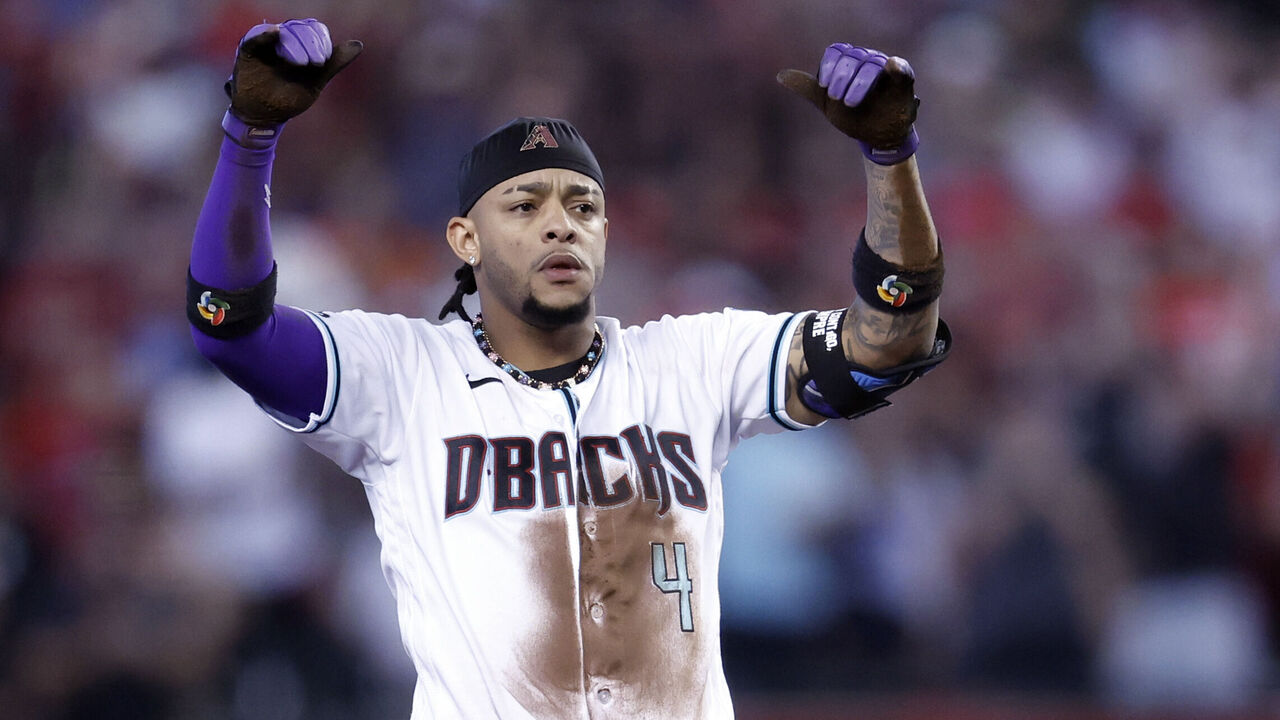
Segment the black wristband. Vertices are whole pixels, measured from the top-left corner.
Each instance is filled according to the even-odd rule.
[[[936,300],[940,295],[944,273],[941,248],[935,261],[931,266],[911,269],[896,265],[879,256],[866,244],[865,229],[860,235],[853,257],[853,283],[858,296],[873,308],[892,313],[907,313],[918,312]]]
[[[192,326],[208,336],[220,339],[230,339],[246,335],[261,326],[271,315],[274,309],[277,279],[277,268],[273,262],[272,272],[262,281],[251,287],[234,291],[230,291],[203,284],[193,278],[189,267],[187,282],[187,316]]]

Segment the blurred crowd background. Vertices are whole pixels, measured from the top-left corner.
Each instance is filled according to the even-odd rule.
[[[0,2],[0,681],[0,714],[10,718],[307,719],[407,717],[412,687],[361,486],[276,428],[193,351],[182,303],[190,237],[218,152],[225,81],[239,36],[259,21],[314,16],[329,22],[336,40],[361,38],[367,50],[282,137],[272,190],[282,301],[319,310],[354,307],[434,317],[454,287],[442,229],[456,207],[456,162],[473,141],[517,114],[567,116],[586,135],[605,169],[612,242],[600,312],[632,322],[729,305],[777,311],[837,307],[850,300],[849,257],[867,208],[859,149],[772,79],[785,66],[814,70],[825,44],[847,40],[909,58],[918,75],[921,176],[944,244],[948,271],[943,310],[957,340],[950,360],[883,410],[856,422],[745,441],[725,472],[727,523],[721,584],[726,667],[741,717],[1280,717],[1280,10],[1273,1],[693,0],[572,1],[7,0]]]

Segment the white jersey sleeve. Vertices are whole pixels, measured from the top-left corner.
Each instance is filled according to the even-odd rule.
[[[730,444],[752,435],[813,427],[792,418],[786,410],[787,363],[791,337],[808,313],[770,313],[726,308],[721,312],[663,318],[639,328],[638,333],[649,337],[658,348],[673,348],[671,376],[693,372],[710,396],[709,400],[721,413]]]

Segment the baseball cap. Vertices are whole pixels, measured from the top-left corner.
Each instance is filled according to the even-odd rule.
[[[498,128],[481,140],[462,158],[458,176],[459,215],[465,215],[483,194],[502,181],[531,171],[549,168],[562,168],[579,172],[591,178],[604,187],[602,171],[592,151],[575,127],[567,120],[543,117],[519,117]]]

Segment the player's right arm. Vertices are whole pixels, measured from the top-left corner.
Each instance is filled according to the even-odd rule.
[[[270,178],[276,143],[283,124],[312,105],[327,82],[358,55],[363,46],[355,40],[334,48],[327,27],[313,19],[254,26],[238,46],[233,73],[225,86],[232,103],[222,122],[225,133],[216,169],[196,226],[191,253],[187,308],[196,348],[220,370],[265,406],[302,420],[321,412],[328,384],[326,351],[321,331],[305,312],[274,303],[275,268],[269,232]]]

